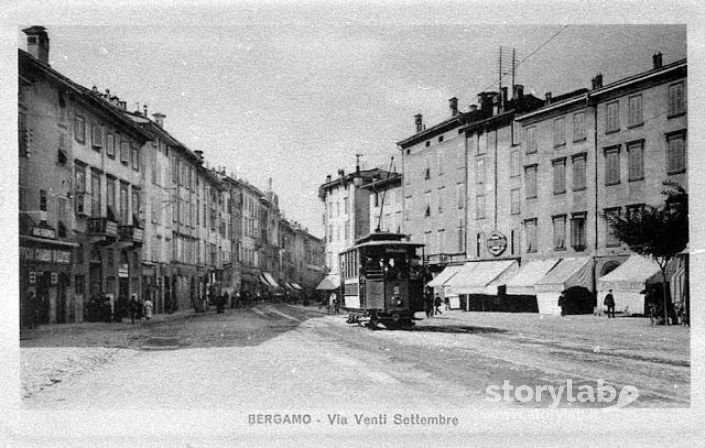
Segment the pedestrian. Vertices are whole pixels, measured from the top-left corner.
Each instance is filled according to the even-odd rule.
[[[604,300],[604,304],[607,308],[607,314],[608,318],[615,318],[615,302],[614,297],[612,293],[612,289],[610,289]]]
[[[432,291],[430,287],[427,287],[425,291],[424,298],[424,305],[427,318],[428,317],[432,317],[433,313],[433,295]]]
[[[442,304],[442,301],[439,294],[436,294],[434,301],[435,311],[434,309],[434,314],[437,315],[442,314],[440,308]]]
[[[108,295],[103,295],[103,307],[104,319],[106,323],[110,323],[112,320],[112,301],[110,296]]]
[[[450,300],[448,296],[446,296],[444,297],[445,311],[449,311],[450,309]]]
[[[123,317],[128,313],[129,303],[124,295],[120,295],[117,300],[116,305],[116,309],[114,318],[116,322],[121,322]]]
[[[230,300],[230,297],[228,292],[226,290],[225,293],[223,295],[223,308],[225,308],[228,304]],[[232,309],[232,305],[231,303],[231,307]]]
[[[148,297],[144,302],[143,306],[144,308],[144,314],[146,319],[149,320],[151,319],[153,310],[153,303]]]
[[[129,304],[129,312],[132,324],[134,324],[135,320],[138,316],[139,303],[138,303],[136,299],[136,295],[132,294]]]
[[[328,314],[333,314],[334,312],[335,303],[337,300],[337,296],[334,291],[333,293],[332,292],[329,298],[328,310]]]
[[[334,304],[334,314],[339,314],[339,302],[337,298],[335,298],[334,301],[333,306]]]
[[[562,293],[561,291],[558,301],[558,306],[560,307],[561,311],[561,316],[565,316],[566,314],[566,304],[565,291],[563,291]]]
[[[216,310],[217,314],[221,314],[224,313],[224,309],[225,301],[223,294],[218,294],[215,299],[216,301]]]
[[[33,329],[37,327],[38,320],[39,316],[39,310],[40,306],[39,301],[34,291],[29,292],[29,297],[27,301],[28,315],[28,324],[30,329]]]

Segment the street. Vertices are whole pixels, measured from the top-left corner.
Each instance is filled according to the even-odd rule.
[[[298,409],[355,409],[365,413],[381,406],[400,406],[409,410],[494,409],[512,407],[603,407],[613,404],[591,400],[552,400],[547,393],[538,400],[505,400],[489,400],[488,386],[502,387],[506,380],[513,386],[572,386],[576,392],[582,384],[595,388],[599,379],[619,390],[625,386],[635,386],[639,396],[629,407],[688,407],[690,398],[689,328],[679,327],[651,327],[645,318],[608,318],[591,316],[543,317],[537,314],[469,313],[453,310],[436,317],[417,320],[413,330],[373,330],[345,323],[346,315],[328,315],[325,309],[283,304],[262,304],[248,309],[228,309],[225,314],[182,312],[136,323],[87,323],[45,327],[24,334],[21,344],[23,404],[26,410],[96,410],[160,408],[181,409],[239,409],[248,414]]]

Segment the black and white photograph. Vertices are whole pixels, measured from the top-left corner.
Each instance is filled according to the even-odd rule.
[[[4,426],[10,446],[361,446],[695,446],[702,394],[702,336],[697,328],[703,265],[701,128],[701,52],[700,8],[688,2],[650,2],[640,14],[634,2],[615,2],[625,15],[576,2],[532,3],[385,2],[175,2],[163,4],[126,1],[109,4],[75,2],[17,4],[3,21],[3,183],[4,239],[3,382],[8,381]]]

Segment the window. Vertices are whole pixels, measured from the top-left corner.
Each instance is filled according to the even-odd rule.
[[[478,184],[482,184],[486,182],[486,180],[485,159],[482,157],[480,157],[476,159],[476,183]]]
[[[565,226],[566,222],[566,215],[559,216],[553,217],[553,246],[554,250],[566,250],[565,240],[565,236],[566,230]]]
[[[347,197],[346,196],[343,200],[344,206],[344,214],[347,215],[348,215],[349,211],[349,207],[348,202],[349,198]],[[376,193],[375,196],[377,196]]]
[[[430,192],[429,192],[425,194],[424,212],[424,216],[426,217],[430,217],[431,215],[431,197]]]
[[[641,95],[630,96],[628,102],[628,126],[631,127],[638,126],[643,124],[642,97]]]
[[[443,202],[443,198],[445,190],[446,189],[442,188],[438,190],[438,214],[442,214],[444,205]]]
[[[638,214],[642,213],[644,210],[645,205],[643,204],[634,204],[626,207],[626,213],[628,218],[631,218]]]
[[[438,138],[438,142],[440,143],[444,141],[444,136],[442,135],[441,134]]]
[[[529,253],[537,252],[537,219],[533,218],[525,221],[526,245],[526,252]]]
[[[111,133],[107,133],[106,138],[106,153],[110,158],[114,158],[115,156],[115,138],[113,134]]]
[[[515,256],[516,252],[517,245],[516,236],[516,232],[513,228],[510,232],[510,254]]]
[[[554,146],[560,146],[565,144],[565,119],[562,117],[554,120],[553,125],[553,132]]]
[[[444,166],[443,168],[444,162],[443,157],[443,153],[439,151],[436,155],[437,171],[440,176],[444,173]]]
[[[99,125],[93,125],[92,128],[92,146],[95,148],[102,148],[103,144],[103,128]]]
[[[131,157],[132,169],[136,171],[139,171],[140,160],[139,159],[139,152],[137,148],[132,146],[131,151]]]
[[[47,191],[43,189],[40,189],[40,199],[39,210],[42,211],[47,211]]]
[[[151,183],[155,185],[157,184],[157,165],[156,161],[157,155],[156,151],[150,151],[149,153],[150,165],[150,173]]]
[[[101,217],[101,191],[100,174],[95,171],[91,171],[91,217]]]
[[[628,181],[636,181],[644,179],[643,150],[643,141],[627,144],[628,160]]]
[[[537,198],[537,165],[531,165],[526,167],[525,168],[525,180],[526,198]]]
[[[573,156],[572,160],[573,168],[573,190],[577,191],[586,189],[587,182],[586,181],[586,154],[580,154]]]
[[[606,185],[612,185],[620,183],[620,174],[619,151],[619,147],[614,147],[605,150],[605,181]]]
[[[177,185],[178,181],[178,167],[177,163],[176,156],[172,154],[171,159],[171,160],[172,182],[174,186]]]
[[[580,252],[584,251],[586,248],[586,213],[576,213],[572,215],[571,222],[571,245],[575,251]]]
[[[520,176],[521,172],[520,167],[521,162],[520,157],[520,153],[517,149],[510,152],[510,177]]]
[[[129,163],[130,151],[130,143],[126,141],[121,141],[120,146],[120,160],[122,164],[128,165]]]
[[[481,155],[487,153],[488,135],[485,133],[481,133],[483,134],[478,134],[477,141],[477,155]]]
[[[23,113],[18,113],[18,137],[19,153],[21,157],[29,157],[30,152],[29,149],[29,132],[27,126],[26,115]]]
[[[424,178],[425,180],[429,180],[430,178],[430,168],[427,166],[424,171]]]
[[[612,247],[619,246],[620,242],[616,237],[613,230],[610,220],[616,217],[620,217],[620,208],[613,208],[611,209],[605,209],[604,213],[605,217],[606,231],[606,247]]]
[[[463,138],[463,142],[459,143],[457,147],[456,156],[456,164],[458,169],[460,169],[464,168],[464,163],[465,149],[464,140]]]
[[[521,126],[519,122],[513,120],[512,125],[512,146],[519,145],[521,141]]]
[[[679,133],[667,136],[667,174],[675,174],[684,172],[686,168],[685,151],[685,133]]]
[[[85,185],[86,187],[86,169],[84,165],[78,165],[78,163],[75,167],[75,187],[76,193],[84,193],[86,190]]]
[[[131,192],[132,206],[132,210],[133,226],[141,226],[140,219],[140,211],[141,207],[140,194],[140,189],[132,188]]]
[[[617,101],[607,104],[606,109],[606,133],[614,132],[619,130],[619,103]]]
[[[129,210],[128,205],[128,185],[124,183],[120,183],[120,224],[125,225],[129,224],[128,223]]]
[[[437,243],[438,253],[444,253],[445,251],[445,233],[444,229],[442,229],[437,231]]]
[[[465,236],[463,222],[462,218],[459,218],[457,230],[457,248],[458,252],[464,252],[465,248]]]
[[[511,209],[510,213],[514,215],[520,213],[521,204],[520,195],[520,190],[521,189],[517,188],[516,189],[512,189],[510,193],[511,201]]]
[[[686,112],[685,98],[684,89],[684,82],[678,82],[680,83],[673,84],[669,86],[669,105],[668,116],[670,117],[680,115]]]
[[[553,194],[561,194],[565,193],[566,189],[565,174],[565,168],[566,160],[567,159],[563,158],[558,160],[553,161]]]
[[[496,149],[497,139],[497,132],[498,131],[494,130],[493,131],[489,131],[487,134],[487,149],[490,150],[494,151]]]
[[[485,196],[483,195],[477,195],[476,198],[476,219],[481,219],[485,218]]]
[[[460,184],[456,185],[456,196],[457,208],[459,209],[463,209],[464,207],[465,200],[464,193],[464,184]]]
[[[576,142],[581,141],[586,139],[586,131],[585,116],[585,112],[578,112],[573,115],[573,141]]]
[[[76,115],[74,121],[74,132],[75,140],[80,143],[85,143],[85,118],[80,115]]]
[[[533,126],[526,129],[526,153],[528,154],[537,152],[536,130],[537,129]]]
[[[476,257],[479,258],[481,257],[482,241],[483,237],[482,233],[477,233],[476,236]]]

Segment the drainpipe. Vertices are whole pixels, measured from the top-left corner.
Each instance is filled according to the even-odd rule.
[[[464,180],[465,190],[463,193],[465,205],[464,235],[465,239],[464,246],[465,257],[466,263],[469,259],[468,241],[469,221],[469,202],[468,197],[469,185],[468,181],[469,171],[468,167],[469,159],[469,153],[468,132],[465,130],[464,137],[464,166],[465,170],[464,175]],[[469,311],[469,301],[466,296],[466,312]]]
[[[599,151],[598,142],[598,121],[597,106],[596,102],[592,102],[588,92],[586,95],[586,103],[588,106],[592,103],[593,108],[594,128],[593,136],[594,144],[594,173],[595,217],[595,238],[593,272],[593,289],[595,293],[597,297],[597,259],[599,244],[598,240],[599,230],[599,210],[598,206],[599,202],[598,195],[599,180],[598,171],[598,155]],[[597,303],[598,307],[601,304]]]

